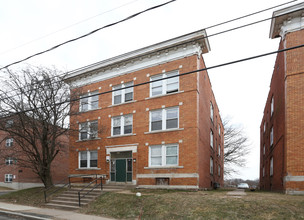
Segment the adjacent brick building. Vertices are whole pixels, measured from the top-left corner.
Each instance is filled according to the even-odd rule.
[[[105,176],[107,184],[132,184],[140,187],[159,188],[187,188],[191,189],[210,188],[217,184],[223,185],[223,127],[218,107],[211,88],[210,80],[206,71],[196,72],[182,76],[181,74],[205,68],[205,64],[202,55],[210,50],[209,44],[205,30],[195,32],[108,59],[79,69],[69,74],[65,79],[72,87],[71,93],[81,92],[79,103],[79,114],[70,118],[71,129],[70,144],[70,174],[96,174]],[[154,80],[161,80],[150,83],[146,83]]]
[[[1,151],[0,160],[1,158],[0,167],[0,186],[8,187],[15,189],[22,189],[41,186],[44,186],[38,175],[33,172],[30,168],[26,168],[20,165],[18,161],[20,159],[27,160],[28,158],[23,155],[21,151],[13,137],[9,135],[4,131],[0,131],[0,153]],[[69,170],[68,154],[68,146],[66,147],[59,153],[58,154],[52,163],[51,170],[51,174],[53,179],[53,183],[58,183],[67,178]],[[67,136],[61,136],[60,139],[62,143],[66,143],[67,146],[69,141]],[[9,119],[11,120],[7,120],[8,124],[14,125],[14,120]]]
[[[273,73],[268,96],[260,129],[261,138],[260,149],[260,185],[261,189],[285,192],[289,194],[304,194],[304,131],[303,133],[304,124],[304,48],[278,53]],[[270,34],[271,39],[279,37],[281,38],[279,49],[288,48],[304,44],[304,3],[300,3],[274,12],[272,16],[280,16],[272,19]]]

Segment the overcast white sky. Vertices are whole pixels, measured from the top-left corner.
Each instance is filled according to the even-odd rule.
[[[218,0],[214,1],[192,0],[178,0],[161,8],[148,12],[130,20],[112,27],[102,30],[90,36],[63,46],[53,51],[31,59],[22,64],[15,65],[14,68],[21,68],[25,64],[52,66],[68,71],[155,43],[189,33],[209,26],[224,21],[287,2],[289,0],[256,0],[252,1],[236,0]],[[51,47],[55,45],[87,33],[95,29],[124,18],[132,14],[158,4],[166,2],[166,0],[49,0],[13,0],[0,0],[0,25],[1,29],[0,42],[0,66],[4,66],[18,60]],[[254,179],[259,177],[259,128],[268,92],[276,55],[272,55],[267,57],[214,69],[208,71],[215,96],[223,118],[227,116],[232,117],[233,123],[242,125],[252,144],[252,152],[248,157],[247,167],[240,169],[240,174],[234,176],[246,179]],[[277,50],[279,45],[279,39],[269,39],[270,20],[259,24],[209,38],[211,49],[204,57],[207,67],[255,55]],[[209,35],[237,26],[262,19],[271,17],[273,9],[255,16],[215,28],[206,30]],[[293,4],[302,2],[298,1]]]

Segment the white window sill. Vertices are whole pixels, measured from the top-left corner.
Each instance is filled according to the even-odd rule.
[[[185,91],[177,91],[179,92],[175,92],[167,94],[163,94],[159,95],[146,98],[144,99],[147,100],[156,98],[168,96],[176,94],[182,93]]]
[[[108,138],[112,138],[123,137],[134,136],[137,134],[127,134],[123,135],[115,135],[107,137]]]
[[[107,107],[113,107],[122,105],[132,103],[137,102],[137,100],[133,100],[131,101],[125,102],[117,104],[114,104]]]
[[[103,108],[99,107],[95,109],[92,109],[84,111],[79,111],[79,113],[83,113],[92,111],[97,110],[99,110]]]
[[[74,169],[77,170],[101,170],[101,168],[76,168],[78,169]]]
[[[175,129],[161,130],[154,131],[144,132],[144,134],[149,134],[160,133],[164,132],[179,131],[184,130],[184,128],[177,128]]]
[[[184,168],[184,166],[153,166],[149,167],[144,167],[144,169],[175,169]]]
[[[95,139],[90,139],[76,140],[76,142],[92,141],[95,140],[100,140],[102,138],[93,138]]]

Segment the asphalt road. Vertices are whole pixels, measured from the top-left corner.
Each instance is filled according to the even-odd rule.
[[[16,216],[8,215],[0,212],[0,220],[26,220],[27,218]]]

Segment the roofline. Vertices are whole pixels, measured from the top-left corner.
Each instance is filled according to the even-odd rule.
[[[189,43],[196,42],[200,45],[202,49],[202,53],[207,53],[211,50],[206,31],[205,28],[197,31],[174,38],[158,43],[145,47],[129,52],[107,59],[88,65],[72,71],[65,77],[65,81],[69,81],[73,78],[88,72],[92,71],[112,65],[118,64],[123,62],[127,62],[133,59],[162,51],[168,50],[178,46],[181,46]]]

